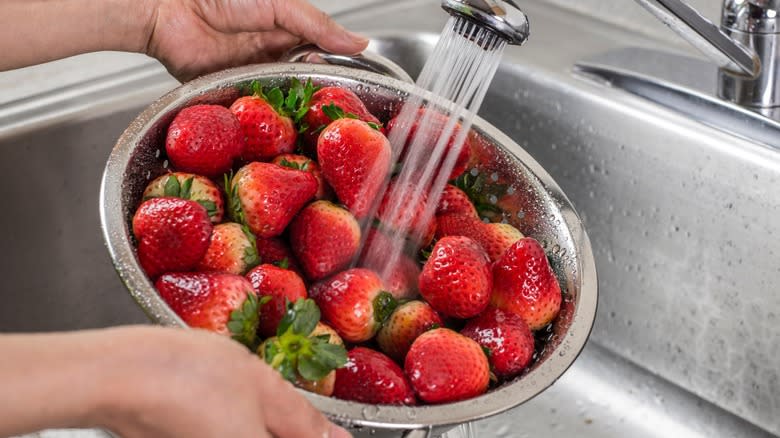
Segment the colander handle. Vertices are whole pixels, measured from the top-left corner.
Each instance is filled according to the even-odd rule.
[[[383,56],[369,52],[364,52],[360,54],[350,56],[333,54],[325,51],[313,44],[305,44],[292,49],[283,56],[282,60],[288,62],[294,62],[323,63],[361,69],[385,75],[409,83],[414,83],[411,77],[398,65]]]

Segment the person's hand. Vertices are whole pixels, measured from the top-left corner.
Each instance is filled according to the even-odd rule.
[[[150,7],[146,53],[160,60],[173,75],[182,81],[224,68],[252,63],[274,61],[288,49],[303,42],[311,42],[330,52],[345,54],[359,53],[367,46],[368,40],[345,30],[328,16],[304,0],[153,0]]]
[[[102,395],[103,407],[94,414],[102,426],[125,438],[171,437],[206,438],[221,437],[254,438],[346,438],[350,436],[346,431],[333,425],[279,374],[237,342],[209,332],[152,327],[126,327],[103,331],[108,382]]]

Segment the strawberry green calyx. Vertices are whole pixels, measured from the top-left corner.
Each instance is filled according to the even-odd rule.
[[[231,333],[233,339],[251,348],[255,348],[257,326],[259,322],[258,307],[266,303],[271,297],[262,297],[259,302],[254,294],[250,293],[240,307],[236,309],[231,313],[230,320],[227,324],[227,328]]]
[[[307,160],[303,163],[291,162],[284,158],[279,162],[279,165],[293,169],[298,170],[307,171],[312,160]]]
[[[249,229],[247,225],[241,225],[241,229],[247,238],[250,243],[249,247],[245,248],[244,253],[243,260],[246,265],[246,269],[247,271],[261,264],[262,260],[258,253],[256,239],[253,233]]]
[[[269,339],[260,346],[258,353],[267,363],[280,372],[285,379],[295,383],[299,377],[305,380],[314,381],[322,379],[332,371],[345,365],[347,361],[347,355],[346,350],[343,346],[329,343],[329,335],[317,336],[312,336],[313,331],[320,319],[320,311],[312,299],[300,299],[293,304],[288,302],[286,313],[277,329],[277,336]]]
[[[235,222],[245,226],[246,224],[243,213],[240,199],[238,195],[238,186],[232,183],[234,176],[232,170],[229,174],[224,174],[224,183],[227,203],[227,207],[229,215]]]
[[[194,177],[186,178],[183,183],[180,183],[178,178],[173,174],[168,176],[163,187],[163,195],[167,197],[175,197],[189,200],[193,200],[205,208],[210,218],[218,214],[217,205],[212,201],[197,199],[192,199],[192,193],[191,193]],[[152,199],[148,197],[143,200]]]
[[[390,292],[382,291],[373,299],[374,317],[375,321],[380,325],[384,324],[396,308],[398,306],[398,302]]]
[[[359,119],[358,115],[351,113],[346,113],[342,108],[331,102],[329,105],[323,105],[321,108],[323,113],[329,118],[333,121],[344,118]],[[373,122],[365,122],[373,129],[380,130],[381,125]],[[324,129],[324,126],[322,126],[319,130]]]
[[[297,78],[293,78],[286,96],[280,87],[275,87],[264,93],[262,85],[256,80],[251,82],[251,88],[255,96],[257,96],[268,102],[279,115],[292,118],[294,123],[299,123],[308,111],[311,98],[316,90],[310,78],[303,85]]]
[[[289,259],[286,257],[285,257],[281,260],[273,263],[273,265],[274,265],[282,269],[289,269]]]
[[[470,171],[466,171],[451,183],[462,191],[467,195],[474,205],[480,218],[492,219],[500,216],[503,212],[499,207],[495,205],[495,201],[507,194],[507,185],[488,182],[486,173],[481,172],[475,176]]]

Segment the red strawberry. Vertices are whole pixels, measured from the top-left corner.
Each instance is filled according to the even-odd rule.
[[[511,378],[521,373],[531,362],[534,352],[534,337],[525,321],[520,316],[490,306],[486,311],[469,321],[461,333],[475,341],[490,352],[488,356],[493,372],[499,377],[506,379]]]
[[[441,238],[445,236],[466,236],[478,242],[488,255],[491,261],[497,261],[509,247],[523,237],[522,233],[510,224],[498,223],[485,223],[475,216],[459,214],[448,214],[437,217],[436,237]]]
[[[390,170],[391,150],[389,142],[382,133],[372,128],[365,122],[354,119],[345,118],[334,121],[321,132],[317,145],[319,161],[323,176],[334,190],[339,200],[359,219],[363,218],[381,189]]]
[[[242,275],[260,262],[255,245],[255,239],[247,227],[234,223],[225,223],[214,226],[210,245],[205,255],[196,268],[200,271],[218,271]]]
[[[348,89],[339,87],[323,87],[313,94],[308,110],[303,119],[307,128],[304,135],[305,142],[311,149],[316,149],[317,141],[320,133],[324,127],[331,123],[332,119],[326,112],[328,110],[323,111],[323,107],[330,107],[332,104],[341,109],[344,113],[349,114],[355,118],[379,125],[379,120],[369,112],[363,103],[355,93]]]
[[[298,132],[295,127],[294,123],[299,121],[308,107],[308,102],[314,89],[309,80],[305,87],[295,80],[286,97],[279,87],[264,93],[258,82],[253,82],[254,94],[237,99],[230,108],[240,123],[241,127],[246,139],[246,145],[242,152],[241,156],[244,161],[267,161],[280,154],[294,152]]]
[[[259,321],[259,332],[262,337],[274,336],[280,322],[286,311],[286,301],[293,303],[300,299],[307,298],[306,288],[303,281],[294,271],[271,264],[262,264],[252,269],[246,276],[259,297],[270,297],[270,300],[260,306]]]
[[[398,362],[402,363],[414,340],[423,333],[431,329],[444,326],[443,322],[438,313],[425,302],[415,300],[399,305],[382,327],[378,333],[377,338],[378,345],[383,352]]]
[[[417,280],[420,273],[420,269],[415,261],[405,254],[400,254],[396,263],[391,268],[385,282],[387,290],[398,300],[411,299],[417,295]],[[389,262],[387,255],[389,251],[404,247],[404,241],[394,245],[391,238],[376,228],[370,228],[367,234],[360,260],[362,267],[379,271],[384,269]]]
[[[437,328],[424,333],[415,340],[406,356],[404,370],[419,398],[429,403],[439,403],[459,401],[480,395],[487,390],[490,378],[490,372],[488,360],[479,344],[463,335],[446,328]]]
[[[458,236],[449,236],[443,238],[436,243],[419,277],[419,289],[422,296],[435,309],[443,315],[458,318],[470,318],[482,312],[488,305],[492,288],[492,283],[489,259],[480,246],[470,238]]]
[[[250,283],[243,277],[226,273],[212,272],[200,273],[174,273],[162,275],[154,284],[160,295],[184,322],[192,327],[206,329],[224,335],[229,335],[248,346],[252,346],[256,338],[257,316],[257,299]]]
[[[375,272],[360,268],[353,268],[335,275],[313,285],[309,292],[311,296],[319,306],[324,320],[335,329],[344,340],[350,342],[363,342],[372,338],[395,307],[396,303],[391,294],[383,290],[382,281]]]
[[[364,347],[356,347],[348,352],[348,360],[346,366],[337,370],[335,386],[333,396],[337,398],[371,404],[388,405],[415,405],[415,397],[408,380],[399,366],[389,358],[380,352]]]
[[[313,280],[320,280],[345,268],[357,253],[360,243],[360,226],[350,212],[328,201],[316,201],[303,209],[292,222],[290,226],[290,242],[292,250],[300,262],[307,277]]]
[[[448,120],[447,116],[432,110],[424,108],[420,108],[415,118],[411,123],[406,141],[405,150],[402,152],[400,160],[404,161],[408,155],[426,157],[422,162],[428,159],[444,129]],[[454,179],[464,172],[470,162],[472,146],[470,136],[467,135],[450,174],[450,179]],[[412,154],[409,150],[413,143],[420,123],[426,123],[427,120],[426,129],[421,131],[426,137],[422,145],[426,150]],[[444,164],[445,159],[449,154],[461,128],[461,124],[457,123],[454,128],[446,146],[444,153],[441,158],[441,164]],[[387,123],[387,129],[388,133],[392,133],[393,129],[400,123],[397,116]]]
[[[379,206],[377,213],[378,218],[383,227],[387,227],[402,235],[406,235],[413,242],[417,243],[419,247],[425,247],[430,244],[434,236],[436,223],[431,216],[432,212],[428,212],[427,190],[416,186],[413,182],[403,183],[396,179],[391,180]]]
[[[315,196],[317,188],[316,178],[310,173],[269,163],[253,162],[241,168],[227,186],[229,204],[233,218],[238,222],[245,223],[256,236],[264,238],[273,237],[281,234],[298,211]]]
[[[296,273],[303,278],[304,274],[287,243],[280,238],[256,238],[256,245],[259,258],[263,263],[272,264],[286,263],[288,268]]]
[[[494,285],[491,299],[491,303],[498,308],[517,314],[523,318],[531,330],[538,330],[551,322],[557,315],[560,309],[562,298],[560,286],[552,270],[543,248],[534,238],[523,238],[512,245],[498,261],[493,266]]]
[[[207,211],[212,223],[216,224],[222,221],[224,213],[224,203],[219,189],[212,181],[205,177],[189,173],[179,172],[175,172],[158,177],[148,184],[143,194],[143,199],[146,200],[157,197],[167,196],[193,200],[202,205]]]
[[[133,232],[138,243],[138,255],[140,263],[147,275],[153,278],[166,272],[179,271],[188,271],[194,269],[203,257],[208,249],[213,228],[206,211],[201,205],[193,201],[176,198],[162,197],[148,200],[142,203],[133,217]]]
[[[435,215],[456,214],[478,217],[476,209],[467,194],[456,186],[447,183],[440,198]]]
[[[167,132],[166,145],[167,156],[174,168],[180,171],[189,172],[210,177],[218,177],[232,168],[233,160],[239,156],[244,148],[244,135],[237,119],[227,108],[216,105],[195,105],[181,110],[170,124]]]
[[[283,154],[276,157],[272,160],[272,163],[283,166],[295,169],[309,172],[314,175],[318,183],[318,188],[314,199],[331,199],[333,195],[333,191],[323,178],[319,165],[314,161],[309,158],[302,155],[288,154]]]

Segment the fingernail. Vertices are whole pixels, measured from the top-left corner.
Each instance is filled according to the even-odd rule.
[[[329,438],[352,438],[352,435],[346,430],[334,424],[331,424],[329,434]]]

